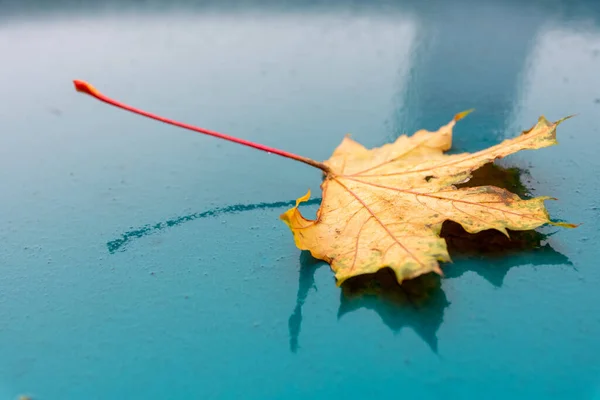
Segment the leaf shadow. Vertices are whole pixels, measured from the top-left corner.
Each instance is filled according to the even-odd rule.
[[[468,234],[459,223],[447,221],[443,224],[440,236],[446,240],[449,252],[453,260],[452,264],[446,266],[444,273],[446,278],[456,278],[468,271],[472,271],[479,275],[496,287],[501,287],[509,270],[515,266],[522,265],[526,255],[527,264],[538,265],[572,265],[571,261],[566,256],[552,248],[548,240],[555,232],[546,233],[539,230],[515,231],[507,229],[508,237],[495,230],[488,230],[475,234]],[[524,199],[533,198],[532,194],[523,182],[525,179],[529,184],[530,178],[526,170],[514,167],[508,168],[500,166],[494,163],[488,163],[472,173],[472,178],[467,182],[457,186],[458,188],[491,185],[511,191]]]
[[[437,353],[438,343],[437,332],[442,324],[445,310],[450,304],[442,288],[442,279],[434,274],[425,275],[398,285],[392,269],[384,268],[376,273],[348,279],[341,287],[338,319],[361,308],[373,310],[379,315],[383,323],[396,333],[406,326],[412,328],[433,351]],[[547,242],[550,234],[533,231],[509,231],[510,239],[495,230],[484,231],[474,235],[468,233],[457,223],[445,221],[440,235],[446,239],[449,252],[454,262],[443,267],[445,279],[457,278],[470,271],[479,275],[496,287],[501,287],[509,270],[525,263],[532,265],[572,265],[568,258],[556,250]],[[195,220],[256,210],[281,208],[294,206],[296,200],[233,205],[215,208],[178,217],[132,229],[106,244],[109,254],[124,251],[133,241]],[[303,251],[300,256],[300,270],[296,303],[288,321],[290,351],[296,353],[299,348],[299,338],[302,326],[302,309],[311,289],[316,289],[314,275],[319,268],[327,264],[312,257],[309,252]],[[517,168],[506,168],[490,163],[473,172],[471,180],[457,187],[491,185],[507,189],[523,198],[532,197],[522,181],[527,172]],[[322,198],[313,198],[303,205],[319,205]]]
[[[338,320],[345,315],[363,308],[376,312],[387,327],[396,334],[406,327],[413,329],[432,351],[437,354],[438,344],[437,333],[443,322],[445,310],[450,304],[442,287],[442,278],[436,274],[430,273],[398,284],[394,272],[389,268],[383,268],[376,273],[350,278],[341,285]],[[552,248],[546,241],[549,235],[536,231],[509,231],[511,239],[496,231],[491,230],[469,235],[459,224],[447,220],[442,227],[442,236],[447,240],[449,253],[455,262],[444,266],[444,279],[457,278],[470,271],[482,277],[496,287],[501,287],[505,277],[510,269],[527,264],[535,266],[572,265],[568,257]],[[300,271],[296,304],[288,322],[290,350],[295,354],[299,348],[299,338],[302,322],[302,307],[311,288],[316,288],[314,277],[317,269],[328,264],[312,257],[309,252],[303,251],[300,258]]]
[[[484,231],[475,235],[469,234],[458,224],[452,221],[446,221],[442,228],[441,237],[445,238],[453,263],[446,265],[444,269],[444,274],[446,279],[458,278],[468,271],[472,271],[483,278],[496,287],[501,287],[508,272],[514,267],[526,264],[535,266],[568,265],[573,265],[567,256],[554,249],[549,242],[549,238],[552,234],[534,230],[526,231],[508,231],[510,239],[495,230]]]
[[[443,322],[444,312],[450,304],[442,288],[442,280],[437,274],[429,274],[398,284],[393,271],[389,268],[384,268],[376,273],[350,278],[341,287],[338,319],[352,312],[363,308],[375,311],[385,325],[395,333],[406,327],[412,328],[430,348],[436,354],[438,345],[437,333]],[[552,248],[548,241],[551,234],[535,230],[525,231],[508,231],[510,238],[495,230],[488,230],[475,234],[468,234],[461,225],[452,221],[445,221],[440,236],[445,238],[453,263],[444,266],[444,279],[457,278],[470,271],[482,277],[496,287],[501,287],[510,269],[526,264],[535,266],[572,265],[568,257]],[[490,163],[473,172],[469,182],[456,186],[462,187],[491,185],[506,189],[524,198],[533,197],[521,180],[527,171],[516,168],[506,168]],[[300,258],[300,272],[297,301],[293,312],[289,319],[289,334],[290,350],[295,353],[299,348],[299,338],[302,322],[302,307],[311,288],[315,286],[314,275],[318,268],[327,264],[313,258],[309,252],[303,252]]]
[[[394,272],[389,268],[384,268],[373,274],[357,276],[349,279],[341,286],[340,297],[340,302],[337,315],[339,321],[344,315],[363,308],[373,310],[379,315],[383,323],[389,327],[395,334],[405,327],[410,327],[425,341],[432,350],[437,353],[437,338],[436,333],[441,325],[445,308],[450,304],[441,288],[441,277],[435,274],[427,274],[405,282],[401,285],[398,284]],[[313,258],[308,251],[302,251],[300,257],[300,270],[298,290],[296,305],[288,320],[290,352],[296,353],[299,349],[299,336],[302,324],[302,307],[311,289],[316,289],[314,275],[319,268],[327,265],[323,261]]]
[[[296,353],[299,347],[298,342],[302,324],[302,308],[311,288],[317,290],[314,276],[318,268],[324,265],[323,261],[313,258],[308,251],[301,251],[300,258],[300,266],[296,304],[293,311],[288,320],[289,338],[289,342],[290,350],[294,353]]]
[[[443,322],[443,317],[445,310],[450,304],[441,288],[441,277],[436,274],[430,273],[405,282],[401,285],[397,283],[395,273],[389,268],[385,268],[370,276],[363,276],[350,279],[343,284],[340,296],[340,305],[338,311],[338,319],[351,312],[363,308],[373,310],[378,314],[382,321],[386,325],[396,334],[404,327],[411,327],[430,348],[436,354],[438,347],[437,332]]]

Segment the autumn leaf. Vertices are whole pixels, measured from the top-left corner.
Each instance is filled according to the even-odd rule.
[[[519,136],[478,152],[449,155],[443,153],[451,147],[453,126],[469,112],[464,112],[456,115],[452,121],[435,132],[420,130],[410,137],[402,135],[393,143],[369,150],[347,136],[325,164],[329,168],[322,183],[323,199],[315,220],[303,218],[298,206],[310,198],[310,192],[297,200],[296,206],[281,215],[281,219],[291,228],[297,247],[330,264],[339,286],[350,277],[374,273],[387,266],[393,270],[399,283],[430,272],[442,273],[438,262],[451,262],[445,240],[439,236],[443,222],[449,220],[457,222],[470,234],[492,229],[498,230],[508,236],[507,230],[531,230],[546,224],[572,227],[576,225],[552,222],[543,203],[552,197],[541,197],[525,200],[507,190],[492,186],[456,188],[458,184],[468,181],[473,171],[488,163],[524,149],[538,149],[556,144],[556,127],[567,118],[551,123],[542,116],[535,126]]]
[[[494,229],[508,236],[508,231],[531,230],[547,223],[570,228],[576,225],[551,221],[543,202],[552,197],[539,197],[525,200],[513,193],[495,186],[457,187],[471,178],[473,171],[495,160],[525,149],[538,149],[556,144],[556,127],[568,117],[552,123],[541,117],[535,126],[519,136],[478,152],[450,155],[443,153],[451,148],[453,128],[456,122],[466,116],[469,111],[457,114],[451,122],[434,132],[420,130],[410,137],[402,135],[393,143],[370,150],[346,137],[328,161],[321,162],[289,152],[169,119],[133,107],[109,98],[85,81],[73,80],[75,89],[108,104],[151,119],[297,161],[321,170],[325,175],[322,185],[323,199],[315,220],[304,219],[298,207],[302,203],[308,201],[311,191],[296,201],[297,205],[280,216],[291,230],[298,248],[310,251],[313,257],[327,261],[334,272],[339,286],[350,277],[366,274],[372,274],[385,267],[393,269],[399,283],[430,272],[442,273],[438,262],[450,262],[447,245],[440,233],[444,220],[459,223],[469,234]]]

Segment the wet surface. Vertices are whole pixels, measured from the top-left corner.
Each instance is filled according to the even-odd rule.
[[[30,393],[40,399],[289,398],[387,398],[394,396],[433,398],[593,399],[600,396],[600,274],[596,244],[600,237],[600,13],[595,2],[440,2],[370,2],[362,7],[351,2],[217,2],[198,7],[186,2],[0,2],[0,255],[0,399]],[[530,128],[541,114],[552,120],[577,113],[558,128],[559,146],[519,153],[500,162],[520,175],[505,181],[524,195],[550,195],[560,200],[546,203],[553,218],[583,224],[575,230],[544,228],[500,257],[470,251],[460,231],[446,231],[456,251],[443,279],[427,277],[399,291],[385,275],[340,289],[327,266],[300,252],[279,216],[309,189],[319,198],[320,172],[301,164],[150,121],[104,105],[73,91],[72,79],[86,79],[108,95],[153,112],[318,159],[327,159],[346,133],[370,148],[420,128],[435,129],[461,110],[477,109],[455,128],[453,152],[477,151]],[[318,208],[318,199],[303,208],[310,215]],[[507,245],[492,236],[478,242]]]

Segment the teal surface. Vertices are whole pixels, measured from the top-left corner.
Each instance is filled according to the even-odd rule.
[[[380,2],[216,2],[199,6],[186,2],[84,2],[0,1],[0,356],[0,399],[14,399],[22,393],[41,400],[150,399],[361,399],[382,398],[459,399],[600,399],[600,94],[600,14],[598,2]],[[335,284],[330,268],[300,253],[279,215],[309,188],[319,198],[320,172],[298,163],[154,122],[107,106],[74,91],[72,79],[85,79],[109,96],[159,114],[324,161],[347,133],[368,147],[379,146],[420,128],[435,129],[464,108],[477,110],[456,126],[453,151],[477,151],[530,128],[541,114],[552,120],[578,113],[558,128],[559,146],[520,153],[501,162],[525,171],[522,179],[531,193],[559,198],[547,204],[553,218],[584,224],[573,230],[544,228],[539,231],[552,234],[540,247],[500,257],[454,255],[439,288],[425,305],[396,304],[379,297],[347,298]],[[318,199],[304,208],[309,215],[318,208]]]

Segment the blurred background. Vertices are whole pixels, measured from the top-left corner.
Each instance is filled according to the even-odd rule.
[[[0,399],[13,399],[24,393],[35,399],[218,399],[383,398],[600,399],[600,275],[596,242],[600,239],[600,5],[597,1],[334,1],[64,1],[0,1]],[[352,297],[336,286],[330,268],[300,252],[279,216],[310,188],[315,199],[302,210],[310,216],[318,209],[320,173],[302,164],[165,125],[112,108],[74,91],[72,79],[87,80],[108,96],[152,112],[324,161],[347,133],[367,147],[379,146],[422,128],[434,130],[465,108],[477,110],[455,127],[453,152],[478,151],[532,127],[541,114],[552,120],[578,114],[557,128],[559,146],[515,154],[501,163],[516,170],[529,194],[559,198],[546,204],[553,218],[583,224],[575,230],[543,228],[543,241],[522,251],[495,257],[453,254],[454,263],[443,267],[447,274],[417,306],[404,291],[395,302],[378,293]]]

